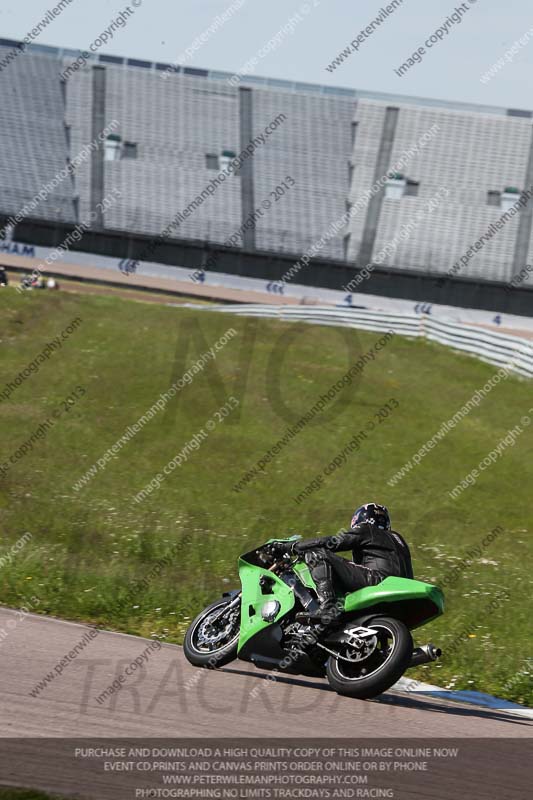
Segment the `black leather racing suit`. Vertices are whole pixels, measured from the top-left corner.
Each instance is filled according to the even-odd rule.
[[[394,531],[387,531],[369,522],[365,522],[352,529],[345,530],[333,536],[322,537],[297,543],[294,548],[295,552],[302,553],[315,581],[320,600],[325,600],[335,595],[334,588],[340,593],[350,591],[377,584],[390,575],[413,579],[413,573],[409,548],[402,536]],[[336,555],[336,551],[344,551],[352,549],[353,562]]]

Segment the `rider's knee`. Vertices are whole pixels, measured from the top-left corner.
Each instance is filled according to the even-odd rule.
[[[314,549],[306,551],[304,558],[306,565],[310,568],[312,568],[321,562],[327,560],[328,554],[325,548],[314,548]]]

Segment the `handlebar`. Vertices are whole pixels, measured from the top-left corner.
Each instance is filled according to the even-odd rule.
[[[265,545],[257,551],[260,560],[268,566],[269,570],[272,570],[277,567],[289,564],[297,563],[298,558],[294,553],[290,552],[290,547],[283,553],[280,546],[281,545],[286,543],[278,542],[280,543],[270,543]]]

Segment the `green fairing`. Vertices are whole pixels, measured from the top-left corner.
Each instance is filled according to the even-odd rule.
[[[418,623],[409,625],[410,629],[426,623],[444,612],[444,595],[438,587],[424,582],[398,577],[391,576],[376,585],[367,587],[346,595],[344,609],[347,613],[362,610],[378,604],[387,603],[400,603],[407,608],[414,607],[427,607],[428,611]]]
[[[294,595],[290,587],[270,571],[247,562],[245,554],[239,558],[238,566],[242,589],[240,634],[238,648],[239,652],[247,641],[262,630],[273,623],[262,620],[261,609],[264,603],[271,599],[277,599],[281,606],[275,621],[279,620],[294,607],[295,603]],[[264,595],[258,582],[263,574],[275,581],[272,594]],[[287,539],[269,539],[267,543],[278,541],[296,541],[302,537],[294,536]],[[255,613],[250,614],[252,607]]]
[[[397,577],[388,577],[380,583],[347,594],[344,599],[344,609],[346,613],[354,613],[380,605],[381,609],[388,604],[396,617],[403,620],[409,628],[413,629],[428,622],[444,612],[444,595],[438,587],[420,581]],[[239,559],[239,573],[242,585],[241,626],[238,649],[241,650],[245,643],[259,632],[281,619],[295,606],[295,598],[292,589],[271,571],[247,562],[246,554]],[[261,609],[266,601],[276,599],[281,607],[273,622],[264,621],[261,616]],[[301,562],[294,565],[293,569],[308,588],[316,588],[306,564]],[[264,594],[259,584],[262,575],[269,577],[273,582],[271,592]],[[289,539],[272,539],[268,541],[292,541],[301,538],[296,536]]]
[[[280,603],[281,608],[276,617],[276,622],[280,619],[294,607],[295,603],[294,595],[290,587],[269,570],[249,564],[241,557],[239,561],[239,573],[242,585],[241,616],[241,621],[238,651],[242,648],[247,641],[265,628],[269,627],[272,623],[263,620],[261,616],[261,608],[267,600],[275,599]],[[272,588],[272,593],[267,595],[262,593],[259,581],[262,575],[268,576],[275,582]]]
[[[299,576],[302,581],[307,588],[314,589],[316,590],[316,586],[314,581],[310,573],[309,567],[304,562],[300,562],[294,566],[294,570]]]

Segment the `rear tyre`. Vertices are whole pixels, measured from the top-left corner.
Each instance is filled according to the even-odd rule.
[[[233,661],[237,656],[237,651],[240,628],[240,604],[231,609],[223,610],[232,603],[232,598],[223,598],[211,604],[194,619],[187,631],[183,646],[185,656],[191,664],[208,668],[217,668]]]
[[[337,648],[344,660],[332,656],[328,659],[326,667],[328,680],[332,688],[339,694],[361,699],[367,699],[377,696],[391,687],[403,674],[409,665],[413,648],[412,637],[407,627],[400,621],[392,618],[380,617],[366,622],[364,626],[377,630],[378,634],[370,640],[366,650],[356,650],[346,643]]]

